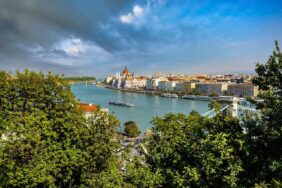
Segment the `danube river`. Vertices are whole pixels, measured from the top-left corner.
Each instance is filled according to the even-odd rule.
[[[90,103],[97,104],[101,105],[101,107],[109,109],[109,112],[115,114],[120,121],[122,126],[124,122],[131,120],[136,122],[143,133],[152,126],[150,122],[154,116],[162,116],[166,114],[171,112],[176,113],[182,113],[187,114],[193,110],[195,110],[202,114],[208,111],[208,106],[209,102],[205,101],[199,101],[183,99],[174,99],[148,95],[136,93],[129,93],[98,87],[95,85],[74,85],[70,87],[74,94],[80,101]],[[135,106],[132,108],[123,107],[119,106],[109,105],[109,101],[120,101],[134,104]]]

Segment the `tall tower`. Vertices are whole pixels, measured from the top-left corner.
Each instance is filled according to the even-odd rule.
[[[129,73],[129,71],[126,66],[125,67],[122,73],[124,75],[128,75]]]

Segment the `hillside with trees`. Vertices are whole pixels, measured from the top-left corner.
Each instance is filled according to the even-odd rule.
[[[114,117],[101,112],[98,120],[87,123],[69,86],[66,81],[57,76],[50,73],[46,75],[45,74],[26,71],[22,73],[18,72],[14,75],[3,72],[0,73],[0,139],[0,187],[76,187],[80,186],[89,187],[98,187],[102,185],[121,185],[119,178],[121,178],[117,165],[118,165],[116,156],[114,155],[118,145],[112,141],[116,128],[119,124],[118,120]]]

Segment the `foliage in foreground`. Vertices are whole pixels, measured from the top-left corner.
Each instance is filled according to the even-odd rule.
[[[239,156],[243,152],[242,143],[242,128],[237,119],[218,114],[218,116],[212,119],[210,119],[200,116],[197,112],[193,112],[188,116],[181,114],[169,114],[162,118],[156,118],[153,120],[154,128],[152,129],[153,133],[148,143],[148,149],[149,153],[147,161],[154,172],[160,171],[163,179],[162,186],[167,187],[236,187],[239,180],[238,175],[242,170],[242,162]]]
[[[271,179],[282,180],[282,107],[282,54],[276,40],[275,45],[275,50],[268,60],[266,64],[257,64],[256,70],[257,74],[253,81],[254,84],[258,86],[261,91],[259,97],[263,100],[257,101],[253,101],[261,112],[261,120],[255,122],[251,120],[243,122],[246,130],[246,148],[248,148],[248,155],[245,161],[245,176],[248,176],[250,180],[257,182],[264,182],[268,183],[273,180]]]
[[[131,137],[135,137],[139,136],[139,135],[141,132],[139,128],[136,123],[137,122],[131,121],[129,121],[125,123],[124,126],[125,126],[124,131],[127,135],[127,136],[133,138]]]
[[[75,97],[73,96],[67,83],[57,76],[51,74],[45,75],[41,73],[37,73],[26,71],[22,73],[17,72],[14,76],[4,72],[0,73],[0,150],[0,187],[62,187],[81,186],[94,187],[114,184],[121,185],[121,178],[116,157],[115,158],[114,152],[117,147],[112,141],[118,122],[114,117],[105,114],[101,112],[95,121],[86,122],[83,114],[78,107]]]

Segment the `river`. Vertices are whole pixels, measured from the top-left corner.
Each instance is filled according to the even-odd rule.
[[[121,126],[127,121],[131,120],[135,121],[138,125],[143,134],[147,129],[152,127],[151,123],[152,118],[156,116],[163,116],[166,114],[171,112],[176,113],[181,113],[188,114],[193,110],[197,111],[202,114],[208,111],[208,106],[209,102],[205,101],[199,101],[183,99],[175,99],[136,93],[129,93],[113,90],[95,86],[97,85],[74,85],[70,88],[78,100],[89,103],[97,104],[101,105],[101,107],[109,109],[109,112],[115,114],[117,118],[121,121]],[[109,101],[120,101],[134,104],[135,106],[132,108],[123,107],[119,106],[109,105]]]

